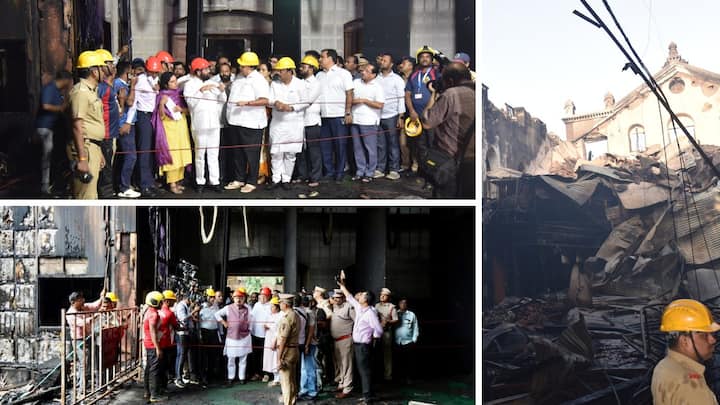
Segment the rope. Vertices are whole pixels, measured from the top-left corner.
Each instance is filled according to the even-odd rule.
[[[216,223],[217,215],[218,209],[217,211],[217,206],[213,206],[213,220],[211,228],[209,234],[206,234],[205,229],[204,216],[203,207],[199,205],[198,209],[199,209],[201,224],[201,236],[203,244],[207,244],[211,241],[214,234]]]

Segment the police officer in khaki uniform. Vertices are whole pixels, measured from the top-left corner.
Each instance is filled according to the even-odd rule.
[[[80,54],[76,67],[80,80],[69,93],[73,128],[73,136],[67,147],[67,153],[70,160],[76,163],[75,174],[73,185],[73,196],[77,199],[97,199],[97,184],[100,171],[105,163],[101,148],[101,144],[105,134],[105,128],[102,103],[97,94],[97,87],[102,78],[100,66],[105,66],[105,62],[102,56],[93,51],[86,51]]]
[[[697,301],[689,299],[680,299],[672,302],[668,305],[663,313],[660,330],[668,333],[668,351],[666,357],[657,364],[652,375],[651,389],[654,405],[694,404],[701,405],[717,405],[718,401],[708,386],[704,377],[705,367],[703,363],[712,358],[716,339],[712,334],[720,330],[720,326],[713,321],[712,315],[706,306]]]
[[[393,337],[393,331],[399,320],[395,305],[390,302],[391,291],[387,288],[382,288],[379,295],[380,301],[375,306],[380,318],[381,324],[383,328],[382,345],[384,375],[384,379],[388,381],[392,380],[392,350],[394,338]]]
[[[278,320],[277,329],[277,364],[280,371],[280,375],[282,395],[282,403],[285,405],[295,405],[298,392],[298,383],[297,372],[299,357],[298,345],[297,344],[299,337],[299,322],[298,317],[293,310],[293,301],[294,295],[290,294],[279,294],[280,302],[280,308],[284,315]]]

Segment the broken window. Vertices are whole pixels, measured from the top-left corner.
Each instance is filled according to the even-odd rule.
[[[60,312],[62,308],[68,309],[70,305],[68,299],[69,295],[74,291],[79,291],[83,292],[87,302],[92,302],[98,298],[103,286],[103,277],[38,277],[38,315],[40,327],[60,327]]]
[[[630,129],[630,135],[629,133],[630,141],[630,152],[642,152],[646,150],[646,136],[645,132],[644,127],[640,125],[636,125]]]
[[[671,119],[667,124],[667,133],[665,139],[666,144],[676,144],[676,139],[684,140],[685,138],[682,128],[678,125]],[[694,137],[699,141],[695,135],[695,131],[694,120],[690,117],[686,115],[679,115],[678,117],[687,130],[690,135]]]

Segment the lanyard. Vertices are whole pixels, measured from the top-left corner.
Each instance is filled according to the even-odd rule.
[[[424,83],[428,76],[431,70],[431,68],[429,68],[423,77],[421,73],[418,74],[418,87],[417,92],[420,93],[421,91],[422,84]]]

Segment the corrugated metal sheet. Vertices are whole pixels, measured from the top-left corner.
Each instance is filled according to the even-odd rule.
[[[561,181],[549,176],[539,176],[544,182],[554,189],[560,192],[574,201],[581,206],[585,204],[590,199],[597,187],[601,182],[601,180],[597,179],[578,180],[573,182],[567,182]]]
[[[617,194],[624,208],[629,210],[649,207],[667,201],[669,194],[668,188],[659,186],[653,183],[645,182],[641,182],[640,184],[632,183],[627,184],[627,189]]]
[[[673,211],[679,242],[679,249],[688,264],[701,265],[720,258],[720,212],[714,209],[715,194],[713,190],[688,196],[689,207],[685,208],[684,201],[679,202]],[[672,216],[666,215],[663,221],[666,228],[672,236]],[[692,199],[694,196],[694,205]]]
[[[604,167],[585,164],[580,166],[577,173],[588,172],[597,174],[606,177],[619,181],[624,182],[632,182],[630,178],[630,174],[608,167]]]

